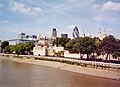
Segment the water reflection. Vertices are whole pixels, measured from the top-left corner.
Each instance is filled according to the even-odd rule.
[[[1,60],[0,58],[0,87],[56,87],[61,86],[68,87],[72,87],[76,86],[81,87],[119,87],[120,81],[107,79],[100,78],[96,77],[88,76],[76,73],[69,72],[57,69],[41,66],[28,64],[20,63],[15,62],[7,60]]]

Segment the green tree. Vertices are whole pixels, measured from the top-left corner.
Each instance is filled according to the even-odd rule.
[[[14,50],[13,49],[14,45],[7,45],[9,46],[5,47],[5,51],[4,49],[5,53],[13,53]]]
[[[64,51],[59,51],[61,52],[54,52],[55,56],[59,57],[63,57],[64,53]]]
[[[5,53],[10,53],[23,54],[31,54],[34,46],[34,43],[30,42],[23,43],[15,45],[8,45],[10,44],[6,41],[5,40],[2,44],[2,46],[1,46]]]
[[[114,52],[113,51],[113,56],[112,54],[113,58],[119,58],[120,56],[120,40],[118,38],[117,41],[119,45],[118,49]]]
[[[95,38],[94,40],[94,38],[86,37],[82,38],[81,39],[81,40],[79,48],[80,53],[85,54],[87,54],[87,60],[90,56],[92,52],[93,54],[96,50]]]
[[[116,58],[120,57],[120,49],[119,49],[115,52],[113,52],[113,56],[112,54],[113,58],[114,58],[118,59]]]
[[[9,44],[9,42],[7,41],[3,41],[1,45],[1,48],[4,49],[5,49],[5,46],[6,48]]]
[[[94,39],[95,45],[96,46],[95,53],[98,55],[96,56],[100,56],[101,55],[101,51],[102,51],[100,47],[101,47],[100,44],[101,44],[101,40],[97,37],[92,38]]]
[[[10,45],[6,47],[5,46],[4,52],[6,53],[10,53],[11,52]]]
[[[77,43],[76,45],[77,41],[76,39],[74,39],[70,40],[67,44],[66,42],[66,49],[69,50],[70,53],[78,53],[79,52],[78,49],[77,45],[78,47]]]
[[[67,49],[71,52],[75,52],[76,53],[80,52],[81,54],[81,59],[85,53],[86,55],[87,53],[87,60],[91,54],[92,52],[93,54],[96,50],[95,38],[94,40],[94,38],[86,37],[78,37],[80,38],[73,39],[66,44]]]
[[[30,42],[25,43],[22,45],[24,45],[25,51],[27,54],[31,54],[32,51],[34,46],[35,46],[34,43]]]
[[[101,46],[102,52],[106,53],[107,54],[106,59],[107,61],[109,56],[111,53],[111,55],[118,50],[119,47],[120,49],[120,41],[115,38],[113,37],[115,36],[110,35],[106,37],[101,41]]]
[[[12,52],[15,52],[17,54],[31,54],[32,51],[34,46],[34,43],[30,42],[25,42],[27,43],[18,44],[14,46],[11,47]]]
[[[66,50],[66,43],[69,42],[70,38],[57,38],[53,41],[52,45],[55,46],[56,45],[57,46],[61,46],[65,48]]]
[[[14,46],[12,50],[17,54],[19,55],[20,54],[19,49],[19,44],[18,44]]]
[[[9,42],[8,41],[3,41],[1,45],[2,50],[4,53],[5,46],[6,48],[9,44]]]

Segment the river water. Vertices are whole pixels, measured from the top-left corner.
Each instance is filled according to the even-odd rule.
[[[81,74],[70,72],[58,69],[47,67],[36,65],[22,63],[14,62],[13,61],[0,59],[0,87],[120,87],[120,81],[116,80],[114,80],[102,78],[95,77]]]

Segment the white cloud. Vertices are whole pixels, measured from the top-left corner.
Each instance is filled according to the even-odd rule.
[[[101,5],[99,3],[98,5],[94,4],[92,8],[94,11],[95,9],[97,14],[92,18],[95,19],[97,21],[101,22],[102,21],[106,21],[114,23],[115,21],[117,23],[118,22],[118,18],[120,18],[119,11],[120,13],[120,3],[115,3],[111,1],[109,1]]]
[[[114,31],[115,30],[111,28],[107,28],[105,33],[109,34],[107,35],[115,35],[113,33]]]
[[[76,25],[70,25],[69,24],[68,29],[73,30],[74,29]]]
[[[16,33],[19,32],[15,29],[11,29],[10,32]]]
[[[98,15],[92,18],[98,21],[103,21],[104,20],[102,16],[100,15]]]
[[[108,2],[103,4],[101,10],[104,11],[120,11],[120,3],[115,3],[110,1]]]
[[[4,5],[2,4],[0,4],[0,7],[4,7]]]
[[[30,8],[21,3],[17,2],[11,2],[10,5],[10,9],[15,12],[17,11],[23,14],[32,15],[37,15],[41,13],[41,8],[37,7],[32,7]]]
[[[94,4],[92,7],[92,9],[96,9],[103,12],[110,11],[120,11],[120,3],[115,3],[111,1],[109,1],[101,5],[99,4]]]
[[[95,9],[99,9],[101,6],[98,4],[94,4],[92,7],[93,11]]]
[[[9,21],[7,20],[2,20],[2,23],[9,23]]]
[[[52,30],[50,30],[49,29],[48,34],[51,34],[52,32]]]

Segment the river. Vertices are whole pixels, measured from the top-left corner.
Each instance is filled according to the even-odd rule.
[[[116,80],[102,78],[90,76],[76,73],[66,71],[58,69],[42,66],[29,64],[21,63],[16,62],[4,59],[0,59],[0,87],[120,87],[120,81]]]

